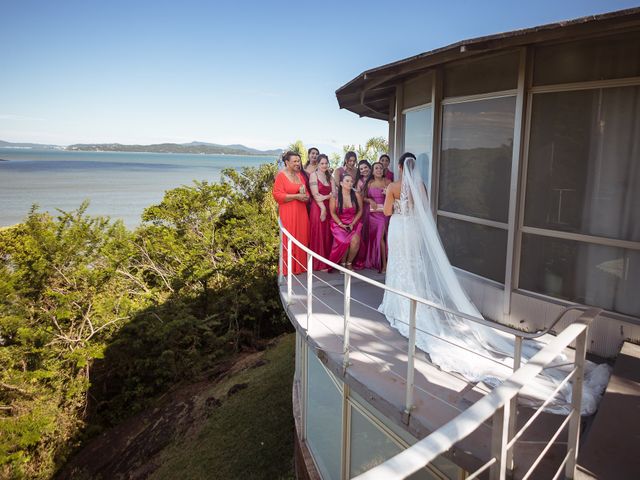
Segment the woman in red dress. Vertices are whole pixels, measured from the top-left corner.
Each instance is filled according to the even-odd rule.
[[[300,173],[301,167],[301,158],[297,153],[289,151],[283,157],[285,167],[276,177],[273,189],[273,195],[279,206],[279,214],[282,225],[296,239],[305,246],[309,246],[309,219],[307,211],[307,204],[309,197],[306,190],[304,176]],[[306,271],[307,254],[293,243],[292,250],[292,273],[298,274]],[[283,250],[282,275],[288,275],[287,262],[288,254],[287,247],[288,239],[283,235]]]
[[[328,259],[331,250],[332,240],[332,235],[330,227],[330,200],[332,192],[332,179],[329,170],[329,161],[327,155],[323,154],[318,156],[318,167],[310,176],[309,180],[312,197],[310,211],[310,247],[313,251]],[[317,259],[313,259],[313,270],[327,270],[328,266]]]

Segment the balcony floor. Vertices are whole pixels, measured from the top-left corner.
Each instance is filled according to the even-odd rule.
[[[287,290],[286,281],[280,287],[283,304],[292,323],[302,335],[306,335],[308,344],[316,350],[316,354],[327,367],[378,410],[418,438],[422,438],[452,419],[484,395],[489,390],[482,384],[471,384],[461,376],[441,371],[437,366],[432,365],[424,352],[417,350],[415,358],[415,380],[414,407],[409,416],[404,414],[407,362],[407,339],[390,326],[385,316],[376,310],[382,299],[383,291],[353,277],[351,286],[350,355],[348,369],[343,370],[343,290],[344,278],[342,273],[314,272],[312,314],[311,321],[307,320],[306,273],[293,277],[293,294],[291,304],[286,303]],[[516,445],[515,455],[519,466],[514,474],[516,478],[522,476],[565,417],[543,413],[527,431]],[[489,421],[461,443],[447,456],[464,468],[474,469],[490,458],[491,430]],[[535,478],[548,472],[552,475],[566,452],[566,435],[561,434],[560,439],[550,450],[536,472]],[[533,412],[530,408],[518,406],[518,425],[523,425]],[[368,270],[359,273],[383,283],[384,275]]]

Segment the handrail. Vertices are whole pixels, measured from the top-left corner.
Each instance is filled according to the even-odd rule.
[[[349,359],[350,352],[351,282],[353,276],[365,283],[401,296],[410,301],[409,335],[408,341],[404,421],[408,422],[413,407],[415,365],[416,312],[418,303],[515,336],[513,374],[501,385],[468,409],[418,443],[384,463],[357,478],[370,479],[404,478],[422,468],[475,430],[493,415],[492,458],[473,474],[474,478],[487,468],[491,468],[491,478],[504,480],[507,470],[513,469],[513,455],[515,442],[531,424],[537,413],[516,433],[517,395],[524,386],[551,364],[556,357],[572,342],[576,341],[576,351],[573,369],[563,384],[574,378],[570,413],[565,421],[531,467],[527,475],[534,470],[561,431],[568,423],[569,427],[568,453],[563,463],[566,477],[573,478],[577,457],[587,329],[589,324],[601,313],[601,309],[577,305],[565,307],[548,327],[538,332],[530,333],[448,308],[412,294],[388,286],[345,268],[321,256],[304,245],[285,228],[279,219],[280,237],[279,282],[283,281],[283,247],[286,240],[286,274],[287,303],[291,304],[293,300],[292,248],[294,244],[307,254],[306,266],[297,261],[306,270],[306,324],[308,329],[312,318],[313,298],[313,258],[344,274],[344,297],[343,366],[345,373],[350,364]],[[539,351],[523,368],[521,365],[522,340],[537,338],[549,332],[569,311],[582,311],[582,315]],[[547,405],[555,395],[554,391],[542,405]],[[303,283],[296,279],[304,289]]]
[[[494,414],[508,406],[510,401],[543,370],[545,365],[549,363],[580,335],[586,336],[586,330],[591,322],[599,313],[599,309],[591,309],[582,315],[580,320],[570,325],[541,350],[525,365],[516,371],[499,386],[456,417],[429,435],[385,462],[356,477],[359,480],[374,480],[396,478],[405,478],[421,469],[469,435]],[[575,406],[570,416],[579,415],[579,406],[576,413]]]
[[[280,219],[278,219],[280,229],[285,235],[288,241],[292,242],[308,254],[334,269],[371,285],[444,312],[505,332],[524,339],[534,339],[549,333],[558,322],[563,318],[565,314],[571,311],[586,311],[589,307],[581,305],[576,305],[564,307],[551,324],[551,325],[542,330],[535,332],[527,332],[496,322],[494,322],[445,307],[423,298],[391,287],[353,271],[345,268],[337,264],[318,254],[303,244],[290,233],[281,223]]]

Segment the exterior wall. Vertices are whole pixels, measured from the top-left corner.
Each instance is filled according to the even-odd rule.
[[[390,125],[396,158],[405,150],[417,148],[409,133],[417,129],[412,120],[431,135],[430,170],[430,196],[445,248],[472,300],[487,318],[534,331],[549,325],[564,306],[577,302],[603,307],[605,311],[591,329],[589,350],[599,356],[614,357],[623,341],[640,339],[640,310],[630,288],[640,285],[640,219],[637,214],[638,198],[631,193],[640,189],[640,133],[632,124],[640,121],[640,106],[632,106],[640,94],[640,56],[630,54],[640,49],[640,31],[556,44],[518,48],[432,68],[429,72],[403,80],[396,88],[395,123]],[[494,113],[494,123],[511,121],[512,130],[502,157],[479,141],[476,146],[464,146],[465,137],[499,135],[481,115]],[[451,178],[469,171],[482,191],[476,199],[487,201],[484,211],[474,208],[483,202],[461,198],[466,179],[457,191]],[[559,185],[552,189],[533,176],[553,156],[558,157]],[[578,149],[555,130],[545,130],[545,119],[540,114],[553,114],[575,145],[592,138]],[[631,155],[631,164],[601,167],[621,170],[604,177],[597,164]],[[456,158],[457,150],[478,148],[474,161]],[[574,120],[586,114],[601,122],[601,129]],[[407,113],[430,107],[430,115],[414,121]],[[558,221],[545,220],[544,214],[557,206]],[[629,192],[617,205],[611,191]],[[530,260],[532,253],[542,256],[543,267]],[[612,148],[619,141],[635,154]],[[547,249],[541,253],[529,245],[533,240]],[[588,176],[580,199],[580,175]],[[611,265],[623,263],[625,271],[617,274]],[[476,171],[457,170],[466,161]],[[564,110],[551,111],[556,97]],[[599,222],[609,212],[617,212],[607,222]],[[617,214],[619,207],[635,213]],[[571,210],[582,209],[585,220]],[[584,167],[571,160],[577,154]],[[567,67],[565,58],[571,58],[574,63]],[[554,144],[565,151],[552,150]],[[626,187],[620,183],[626,174]],[[576,183],[574,190],[565,187]]]
[[[412,435],[379,412],[363,398],[354,392],[328,369],[316,355],[312,346],[308,345],[299,331],[296,335],[296,370],[292,396],[296,433],[295,458],[296,475],[298,479],[344,479],[351,478],[385,461],[417,441]],[[427,468],[411,477],[416,480],[464,479],[464,471],[448,459],[442,457]]]

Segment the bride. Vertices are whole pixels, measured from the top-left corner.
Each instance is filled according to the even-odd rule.
[[[386,285],[428,300],[438,305],[481,319],[481,314],[462,289],[444,251],[430,209],[426,191],[413,153],[404,153],[399,160],[399,180],[387,186],[384,211],[390,218],[387,242],[389,251],[386,278]],[[512,373],[514,345],[514,336],[419,303],[416,312],[416,345],[430,356],[431,362],[445,371],[459,373],[472,382],[482,382],[494,388]],[[582,415],[595,413],[598,400],[608,381],[609,370],[606,365],[599,366],[587,361],[583,394]],[[538,405],[550,395],[568,372],[567,366],[547,369],[523,390],[521,397],[530,405]],[[385,314],[391,326],[405,336],[409,334],[410,300],[386,290],[379,310]],[[546,410],[556,413],[568,413],[571,405],[571,385],[566,384]],[[522,357],[523,364],[545,345],[546,341],[542,339],[524,342]],[[565,363],[560,358],[553,363]]]

